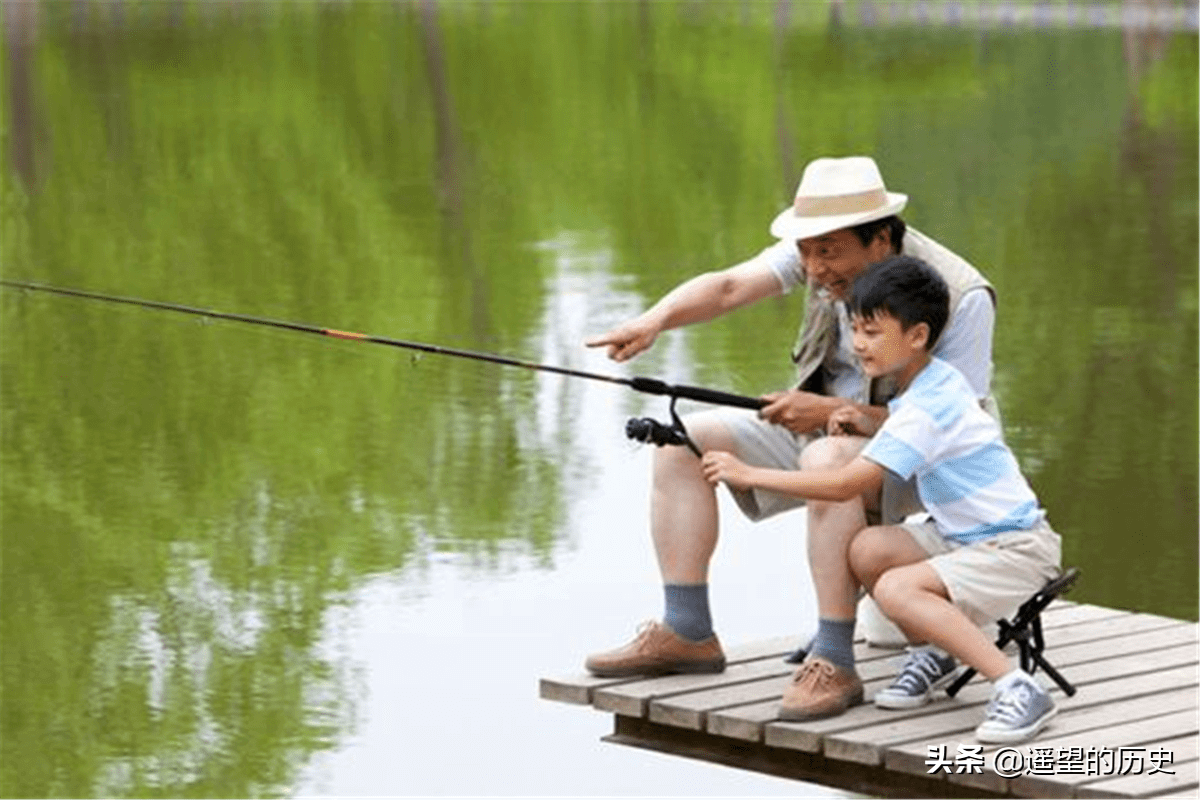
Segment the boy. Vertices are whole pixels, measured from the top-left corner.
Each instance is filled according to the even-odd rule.
[[[842,501],[880,486],[886,469],[905,480],[915,475],[921,500],[932,518],[921,523],[863,528],[851,541],[849,564],[853,576],[913,643],[929,643],[909,649],[909,659],[893,684],[874,699],[878,706],[890,708],[915,707],[929,700],[933,689],[952,675],[958,658],[992,681],[995,691],[975,736],[984,743],[1020,742],[1037,734],[1057,711],[1047,692],[1030,675],[1015,667],[978,626],[1007,616],[1059,571],[1061,539],[1050,528],[995,420],[983,411],[961,372],[929,354],[948,317],[948,291],[944,281],[924,261],[897,255],[871,266],[855,280],[850,300],[855,353],[868,377],[893,377],[900,393],[888,405],[889,417],[879,422],[850,405],[830,416],[828,433],[872,436],[859,456],[840,469],[788,471],[750,467],[727,452],[710,451],[702,458],[705,478],[737,488],[756,487],[816,500]],[[781,719],[809,719],[836,714],[863,700],[859,676],[811,654],[798,670],[781,704]],[[835,698],[823,707],[813,705],[812,697]],[[822,684],[835,684],[837,688],[822,692]]]

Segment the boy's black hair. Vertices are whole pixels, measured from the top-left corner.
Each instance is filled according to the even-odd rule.
[[[868,247],[881,230],[887,230],[892,252],[899,254],[907,227],[905,222],[896,214],[880,219],[870,221],[850,228],[860,241],[864,247]]]
[[[892,256],[867,267],[854,281],[848,305],[851,312],[861,317],[870,318],[882,311],[897,319],[905,330],[916,324],[923,322],[929,326],[929,337],[926,349],[932,350],[949,317],[949,289],[943,278],[924,261],[910,256]]]

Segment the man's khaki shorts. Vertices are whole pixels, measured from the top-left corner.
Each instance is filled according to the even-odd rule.
[[[951,601],[978,625],[1011,617],[1022,603],[1061,572],[1061,538],[1044,519],[1031,529],[1008,532],[968,545],[961,545],[943,537],[932,520],[905,524],[901,526],[929,556],[928,562],[947,588]]]
[[[803,449],[825,434],[818,432],[797,435],[783,426],[768,423],[757,416],[757,412],[747,410],[722,408],[701,412],[697,415],[710,415],[726,427],[736,443],[735,455],[745,463],[760,467],[785,470],[798,470]],[[901,480],[889,473],[885,473],[881,512],[868,512],[868,522],[873,525],[883,521],[899,522],[906,516],[923,510],[916,493],[915,482]],[[736,490],[729,486],[731,494],[742,512],[751,520],[758,521],[806,505],[803,498],[757,489]],[[868,439],[861,438],[864,447]]]

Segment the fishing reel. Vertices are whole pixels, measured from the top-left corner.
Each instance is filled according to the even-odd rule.
[[[693,451],[698,457],[702,455],[697,445],[692,441],[675,408],[677,397],[672,396],[669,409],[672,423],[669,425],[649,417],[631,418],[626,422],[625,431],[629,439],[658,446],[673,446],[684,445]]]

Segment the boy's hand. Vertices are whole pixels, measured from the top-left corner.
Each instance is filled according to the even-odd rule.
[[[844,405],[832,412],[829,417],[826,430],[829,435],[855,435],[869,437],[874,435],[879,426],[878,421],[859,410],[855,405]]]
[[[744,489],[751,488],[750,479],[751,468],[730,453],[722,451],[709,451],[704,454],[701,463],[702,471],[706,480],[715,485],[722,481],[736,489]]]

